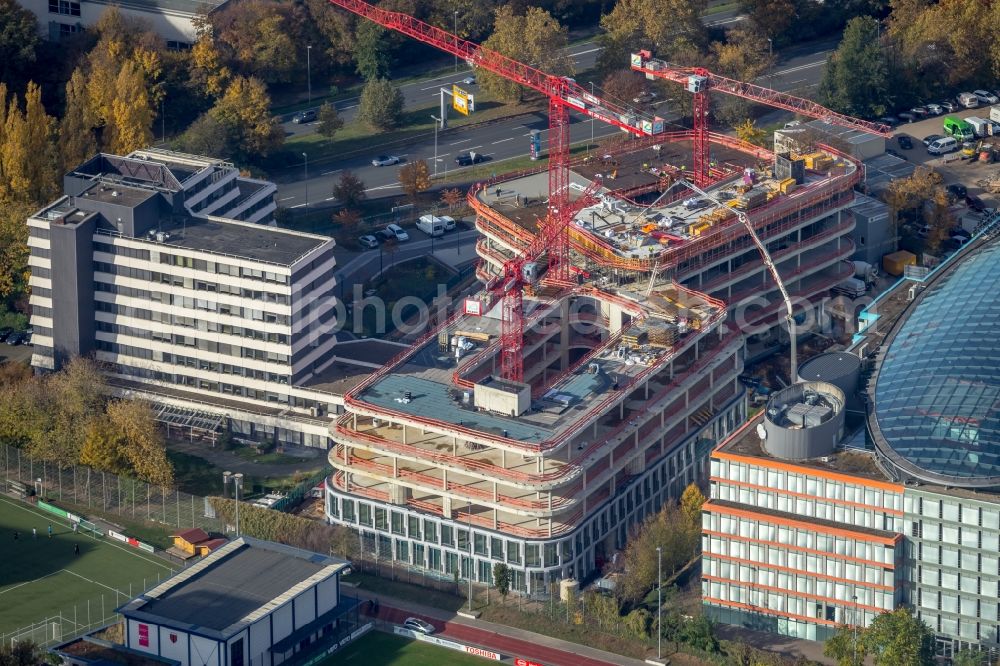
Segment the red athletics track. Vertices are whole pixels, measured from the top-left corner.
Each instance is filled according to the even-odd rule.
[[[455,622],[443,621],[428,616],[399,609],[380,602],[377,617],[381,620],[401,625],[407,617],[417,617],[429,622],[437,628],[439,634],[478,647],[487,648],[509,657],[520,657],[549,666],[606,666],[615,662],[604,661],[506,636],[494,632]]]

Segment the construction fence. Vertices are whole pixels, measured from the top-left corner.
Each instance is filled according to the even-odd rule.
[[[9,445],[0,445],[0,458],[5,482],[17,481],[34,490],[36,494],[62,504],[71,504],[82,512],[89,510],[103,515],[109,522],[114,522],[114,516],[135,520],[154,522],[177,528],[199,527],[207,531],[225,532],[222,520],[209,516],[207,499],[177,490],[152,485],[142,481],[92,469],[84,466],[64,465],[38,460],[23,450]]]

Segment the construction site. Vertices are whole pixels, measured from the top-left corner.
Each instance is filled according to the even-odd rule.
[[[491,583],[493,563],[505,561],[512,570],[512,589],[537,596],[573,588],[594,575],[624,546],[631,530],[694,482],[705,480],[707,453],[747,419],[746,392],[740,381],[748,336],[790,329],[784,343],[797,340],[795,320],[822,307],[820,298],[853,273],[850,206],[862,172],[857,162],[824,145],[804,154],[778,154],[707,129],[708,91],[713,89],[884,136],[888,128],[841,116],[805,100],[654,60],[647,52],[632,55],[632,68],[647,75],[681,82],[694,97],[694,129],[666,133],[662,118],[647,118],[580,91],[571,79],[546,75],[411,18],[354,0],[331,0],[333,4],[518,81],[550,98],[549,162],[535,170],[501,176],[470,189],[468,200],[476,214],[482,290],[445,322],[344,395],[345,411],[333,427],[326,509],[328,520],[358,529],[366,552],[440,574]],[[617,125],[631,137],[610,150],[570,160],[566,129],[570,110]]]

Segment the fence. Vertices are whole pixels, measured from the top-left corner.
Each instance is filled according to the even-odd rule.
[[[330,474],[331,468],[324,466],[324,468],[300,483],[287,493],[285,497],[275,503],[271,508],[278,511],[290,512],[298,506],[306,496]]]
[[[113,522],[113,516],[159,523],[176,528],[199,527],[207,531],[225,531],[221,520],[206,516],[206,499],[176,490],[151,485],[142,481],[80,466],[61,466],[55,463],[37,460],[17,447],[2,445],[3,478],[18,480],[32,488],[40,495],[60,503],[73,505],[84,513],[84,509],[104,515]]]
[[[77,603],[48,618],[5,633],[0,633],[0,645],[11,646],[16,642],[29,640],[44,648],[66,642],[119,621],[119,617],[115,610],[142,592],[153,587],[162,580],[162,576],[131,582],[127,589],[115,590]]]

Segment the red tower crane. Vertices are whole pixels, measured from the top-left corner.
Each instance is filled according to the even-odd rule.
[[[682,84],[693,96],[692,114],[693,122],[693,169],[695,185],[704,186],[709,183],[708,90],[714,90],[759,103],[793,112],[845,128],[866,132],[888,138],[892,133],[891,127],[880,123],[866,121],[832,111],[813,101],[715,74],[704,68],[679,66],[653,58],[650,51],[644,50],[631,55],[631,70],[645,73],[648,78],[659,78]]]
[[[593,183],[572,205],[569,196],[569,108],[642,136],[663,132],[663,119],[647,116],[596,97],[567,77],[551,75],[404,14],[381,9],[361,0],[330,0],[331,4],[444,51],[462,58],[473,66],[482,68],[541,93],[549,99],[548,175],[549,185],[548,215],[535,239],[524,254],[505,263],[502,276],[487,285],[490,292],[502,296],[501,377],[516,381],[522,381],[523,319],[521,291],[529,276],[525,274],[526,265],[533,264],[544,252],[548,259],[548,277],[560,283],[569,283],[569,226],[575,214],[590,198],[597,185]]]

